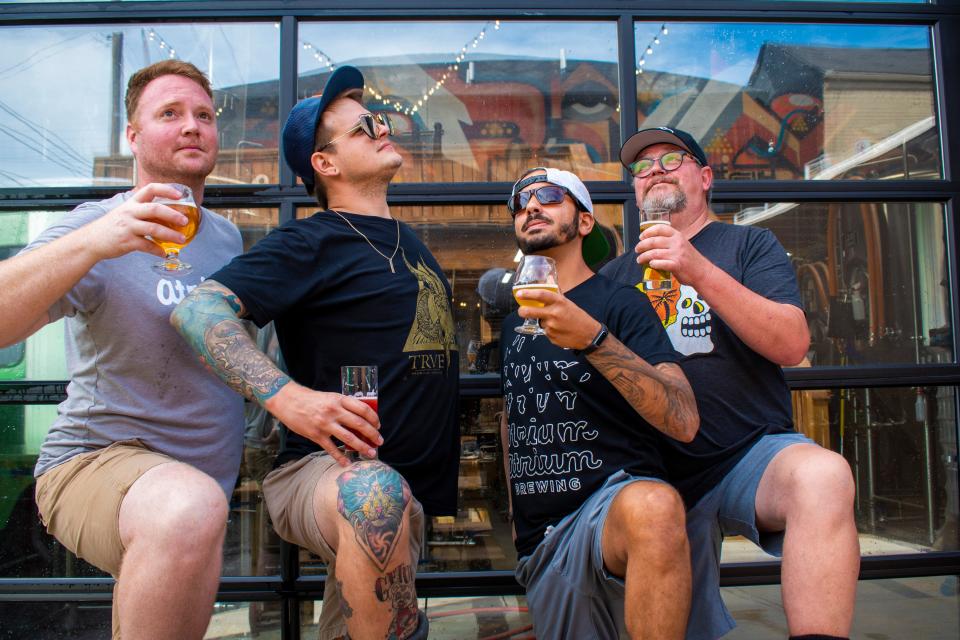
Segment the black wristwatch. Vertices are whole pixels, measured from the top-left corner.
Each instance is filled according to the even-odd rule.
[[[574,350],[574,353],[579,356],[582,355],[588,355],[595,351],[606,339],[609,334],[608,328],[602,322],[600,328],[591,343],[584,348],[579,350]]]

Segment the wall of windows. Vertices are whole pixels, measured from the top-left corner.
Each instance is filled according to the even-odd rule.
[[[631,249],[638,235],[632,188],[618,160],[619,145],[639,127],[667,125],[687,129],[699,139],[717,176],[712,207],[722,221],[770,228],[788,251],[797,273],[812,340],[805,363],[788,371],[797,429],[846,458],[854,472],[865,578],[929,577],[959,573],[956,324],[958,293],[956,215],[960,186],[954,167],[960,154],[960,44],[957,2],[833,3],[749,2],[721,15],[714,2],[466,3],[453,12],[440,2],[263,2],[0,3],[0,257],[6,258],[74,205],[124,190],[134,179],[121,94],[132,71],[167,57],[189,60],[212,78],[221,150],[204,202],[239,225],[247,248],[283,221],[312,215],[316,208],[278,156],[279,129],[295,100],[317,93],[336,65],[355,64],[367,77],[366,104],[400,124],[395,143],[405,162],[388,195],[395,215],[410,224],[434,253],[452,285],[461,370],[460,508],[456,517],[431,518],[418,579],[421,596],[452,599],[437,604],[437,620],[461,615],[458,597],[493,598],[494,617],[475,620],[478,638],[528,624],[512,573],[515,555],[506,518],[506,491],[498,432],[500,323],[514,304],[504,277],[514,269],[517,252],[504,202],[514,179],[528,166],[548,165],[572,170],[587,181],[614,256]],[[34,513],[32,467],[66,383],[62,325],[56,324],[0,352],[0,617],[23,600],[30,630],[108,627],[109,579],[64,550],[44,532]],[[315,557],[277,540],[266,518],[259,486],[277,448],[274,426],[250,417],[240,478],[232,497],[216,637],[298,637],[314,624],[325,571]],[[775,562],[732,538],[724,542],[726,584],[757,585],[777,580]],[[682,288],[664,292],[656,310],[667,319],[695,313]],[[171,280],[167,294],[173,304],[184,295]]]

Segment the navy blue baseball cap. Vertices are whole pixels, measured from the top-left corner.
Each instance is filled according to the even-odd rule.
[[[641,130],[634,134],[625,142],[620,151],[620,162],[629,169],[629,165],[635,161],[643,150],[652,145],[662,143],[672,144],[685,150],[694,156],[701,166],[708,166],[707,156],[695,139],[688,132],[668,127],[655,127]]]
[[[364,77],[357,68],[350,66],[340,66],[329,77],[321,95],[308,98],[297,103],[291,111],[284,125],[281,135],[282,154],[287,164],[302,181],[308,193],[313,195],[314,187],[314,172],[311,162],[311,157],[314,152],[316,130],[322,114],[329,104],[346,91],[364,88]]]

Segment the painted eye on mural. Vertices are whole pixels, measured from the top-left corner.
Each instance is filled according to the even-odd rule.
[[[611,93],[608,87],[598,82],[590,81],[579,84],[567,91],[562,102],[562,114],[565,119],[574,119],[584,121],[597,121],[609,118],[615,113],[617,104],[616,96]]]

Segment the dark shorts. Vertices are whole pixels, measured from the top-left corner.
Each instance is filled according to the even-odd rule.
[[[752,541],[772,556],[782,556],[783,532],[759,532],[756,523],[756,493],[763,474],[774,457],[783,449],[794,444],[815,444],[811,439],[797,433],[763,436],[716,487],[704,496],[687,514],[687,532],[690,544],[693,582],[693,593],[690,616],[686,636],[687,640],[711,640],[721,637],[737,625],[721,599],[719,584],[720,552],[723,537],[741,535]]]

